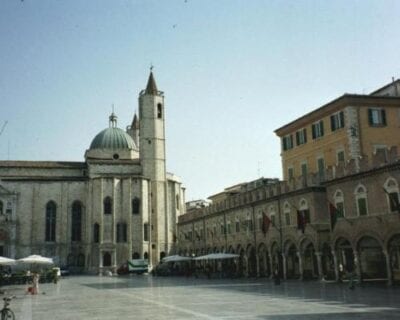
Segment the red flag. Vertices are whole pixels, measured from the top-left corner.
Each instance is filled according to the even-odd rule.
[[[263,213],[263,214],[262,231],[264,235],[268,232],[269,227],[271,223],[271,221],[267,214]]]
[[[331,229],[333,230],[335,226],[337,219],[337,209],[330,201],[329,203],[329,207],[330,219]]]
[[[302,231],[303,235],[305,231],[306,220],[305,219],[304,211],[297,210],[297,228]]]

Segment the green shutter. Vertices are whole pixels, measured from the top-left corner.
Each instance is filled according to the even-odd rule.
[[[386,127],[386,114],[384,109],[382,109],[381,112],[382,125],[385,125]]]
[[[368,119],[369,125],[373,125],[373,122],[372,109],[368,109]]]

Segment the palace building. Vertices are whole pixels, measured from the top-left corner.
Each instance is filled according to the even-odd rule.
[[[368,95],[346,94],[279,128],[275,132],[281,141],[281,152],[283,180],[264,178],[230,187],[209,198],[211,205],[190,210],[179,218],[178,229],[179,253],[189,255],[200,255],[213,252],[227,252],[240,254],[236,265],[237,273],[246,276],[271,276],[273,270],[278,269],[285,279],[339,279],[342,271],[355,273],[360,280],[384,279],[390,284],[400,281],[400,214],[399,195],[400,173],[400,80],[396,80]]]
[[[119,265],[133,258],[149,259],[150,265],[155,265],[176,246],[176,225],[178,216],[184,213],[185,194],[180,178],[166,171],[165,140],[165,114],[164,93],[158,90],[151,71],[146,89],[139,93],[139,117],[135,114],[132,122],[126,131],[117,127],[117,117],[113,112],[109,118],[109,127],[101,131],[95,136],[86,152],[84,162],[41,161],[0,161],[0,255],[15,258],[21,258],[30,254],[39,254],[53,258],[61,266],[69,266],[74,272],[100,272],[104,270],[115,270]]]

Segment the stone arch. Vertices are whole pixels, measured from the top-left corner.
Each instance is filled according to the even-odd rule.
[[[291,279],[296,279],[300,278],[301,274],[300,273],[300,267],[298,254],[298,250],[294,242],[290,241],[287,241],[285,245],[285,252],[284,250],[285,256],[286,264],[284,264],[284,270],[286,270],[285,275],[286,273],[286,278]]]
[[[345,272],[343,271],[352,272],[355,270],[354,252],[353,247],[351,243],[347,238],[343,237],[338,237],[335,242],[334,245],[335,251],[337,255],[337,259],[339,270],[339,272]]]
[[[366,279],[387,278],[386,263],[385,257],[383,253],[383,247],[381,242],[377,238],[367,235],[366,235],[358,239],[357,243],[358,261],[360,270],[361,278]]]
[[[304,238],[301,243],[300,246],[300,251],[303,259],[302,263],[303,271],[302,269],[303,274],[302,275],[304,279],[314,279],[318,277],[319,277],[318,263],[316,255],[316,249],[314,243],[311,239],[307,238]]]
[[[335,271],[335,261],[332,253],[332,249],[331,245],[327,242],[324,242],[321,247],[321,257],[322,275],[321,275],[324,279],[331,280],[335,279],[336,278]]]
[[[390,270],[392,279],[395,283],[399,283],[400,281],[400,233],[399,233],[392,235],[389,239],[387,243],[387,252],[389,259]]]

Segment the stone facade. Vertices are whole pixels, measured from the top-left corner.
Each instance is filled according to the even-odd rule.
[[[184,190],[178,177],[165,171],[164,98],[163,93],[156,90],[154,78],[151,72],[146,90],[140,92],[139,105],[139,118],[135,115],[133,124],[126,133],[116,127],[116,117],[113,113],[110,117],[110,128],[99,133],[85,154],[85,162],[4,161],[0,162],[0,254],[18,259],[31,254],[39,254],[52,257],[61,266],[67,265],[75,272],[97,272],[107,269],[115,270],[121,264],[132,258],[148,258],[151,265],[157,264],[162,257],[169,254],[175,247],[177,216],[184,213]]]
[[[282,140],[282,161],[285,180],[261,179],[227,188],[222,192],[209,198],[213,203],[208,207],[194,209],[179,217],[179,251],[185,255],[200,255],[213,252],[227,252],[239,254],[239,258],[235,260],[236,274],[247,276],[271,276],[276,269],[284,279],[294,278],[301,279],[322,278],[339,280],[346,274],[355,274],[360,280],[375,279],[384,279],[390,284],[400,281],[400,211],[399,198],[400,168],[398,150],[400,146],[398,118],[400,107],[400,97],[394,96],[379,97],[352,95],[345,95],[275,131]],[[326,130],[315,134],[315,125],[319,126],[322,121]],[[300,131],[310,136],[297,138]],[[373,114],[375,118],[371,120],[369,109],[374,109]],[[306,171],[300,166],[307,163]],[[291,134],[297,141],[290,141]],[[392,92],[385,86],[385,92]],[[331,121],[336,123],[330,128]]]

